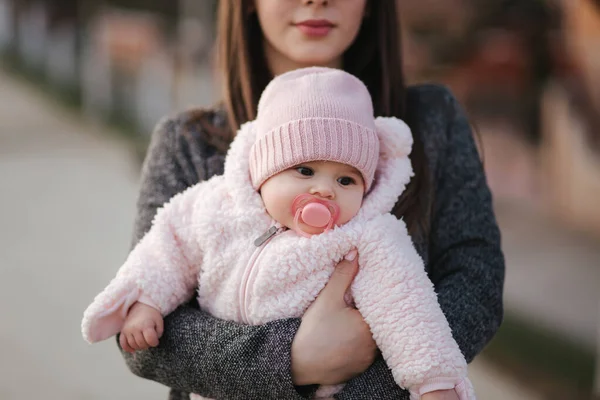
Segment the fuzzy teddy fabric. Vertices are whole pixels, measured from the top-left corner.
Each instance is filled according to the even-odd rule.
[[[434,390],[456,388],[462,400],[475,398],[466,374],[466,364],[440,308],[433,288],[403,223],[388,213],[412,176],[412,170],[408,156],[413,141],[408,126],[394,118],[378,118],[376,122],[381,143],[381,155],[373,187],[366,197],[358,214],[352,221],[329,232],[309,238],[300,237],[291,231],[281,229],[260,247],[253,246],[255,239],[276,224],[266,213],[259,194],[253,189],[248,172],[249,150],[256,137],[252,121],[242,126],[227,156],[224,174],[194,186],[176,196],[157,213],[152,228],[131,253],[115,278],[86,310],[82,324],[83,337],[90,342],[103,340],[119,332],[129,306],[144,296],[165,315],[194,295],[194,289],[198,287],[197,298],[201,308],[218,318],[256,325],[283,318],[301,316],[327,282],[336,264],[353,248],[358,248],[360,270],[352,287],[352,293],[357,307],[371,328],[375,340],[399,385],[410,390],[412,399],[419,399],[421,394]],[[316,394],[329,396],[331,391],[323,388]]]

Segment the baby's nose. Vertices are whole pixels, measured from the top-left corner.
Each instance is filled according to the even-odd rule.
[[[330,184],[321,183],[316,185],[315,185],[311,188],[310,193],[311,194],[315,196],[318,196],[323,198],[332,199],[334,198],[334,191]]]

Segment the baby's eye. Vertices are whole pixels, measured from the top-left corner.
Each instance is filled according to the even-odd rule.
[[[307,167],[300,166],[295,169],[302,175],[307,176],[311,176],[314,174],[313,170]]]
[[[353,178],[349,177],[342,177],[338,179],[338,183],[339,183],[344,186],[346,186],[351,185],[355,183],[355,181]]]

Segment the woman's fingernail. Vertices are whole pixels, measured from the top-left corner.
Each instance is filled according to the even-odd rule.
[[[357,250],[356,249],[352,249],[345,257],[345,260],[352,261],[356,258],[357,254]]]

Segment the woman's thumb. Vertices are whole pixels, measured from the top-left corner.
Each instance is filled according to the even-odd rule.
[[[357,250],[352,250],[345,258],[345,259],[339,262],[325,287],[319,297],[327,296],[332,300],[344,301],[344,296],[346,292],[351,285],[358,271]]]

